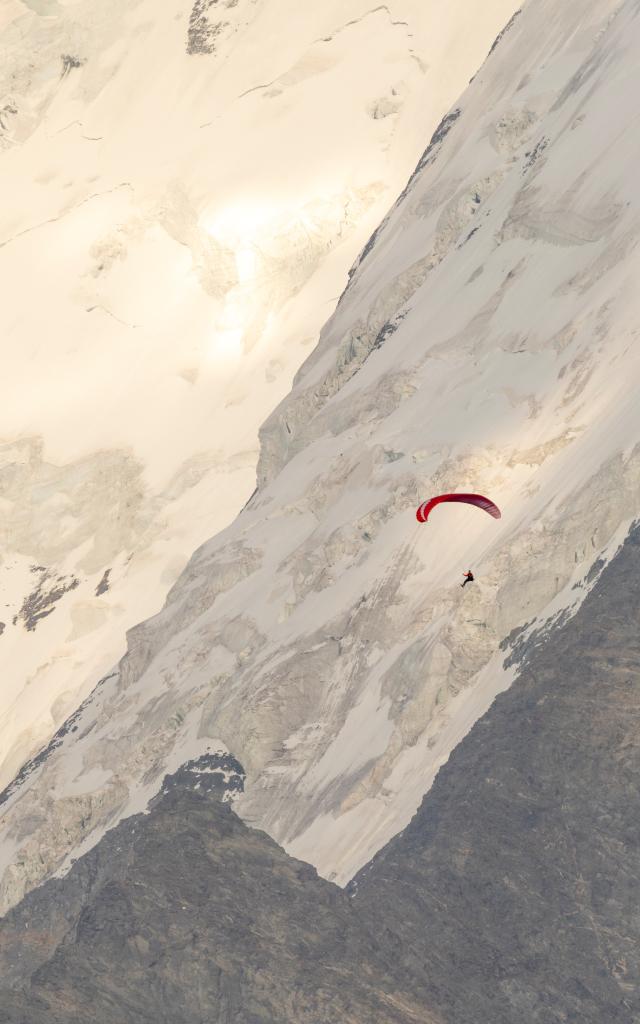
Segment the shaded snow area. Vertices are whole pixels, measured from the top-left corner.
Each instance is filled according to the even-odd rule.
[[[0,787],[38,750],[126,650],[125,630],[157,611],[196,547],[228,524],[254,490],[259,426],[290,389],[293,375],[312,349],[346,282],[348,268],[405,183],[429,133],[480,62],[517,0],[493,0],[469,13],[467,0],[453,0],[442,14],[438,0],[396,0],[380,6],[360,0],[332,0],[302,5],[296,0],[223,0],[188,3],[148,0],[4,0],[0,7],[0,185],[4,199],[0,213],[2,391],[0,430],[0,660],[5,667],[0,695]],[[20,610],[39,601],[37,567],[52,581],[75,581],[73,590],[58,587],[45,615],[29,625]]]
[[[158,791],[164,775],[187,760],[228,750],[246,769],[245,793],[235,803],[239,813],[330,878],[343,883],[408,821],[449,753],[512,678],[522,657],[576,610],[638,515],[640,417],[637,277],[640,205],[636,181],[640,143],[635,97],[639,86],[640,11],[633,2],[529,0],[440,125],[404,191],[354,263],[347,288],[285,399],[262,427],[257,492],[234,522],[196,551],[157,615],[129,632],[127,654],[41,758],[26,766],[4,800],[2,903],[6,906]],[[451,489],[489,494],[503,510],[500,522],[464,505],[437,508],[423,527],[414,520],[417,501]],[[461,591],[461,573],[471,565],[477,582]],[[162,431],[154,439],[149,465],[163,452]],[[78,778],[95,780],[90,789],[72,790]],[[260,75],[262,89],[277,90],[272,77]]]

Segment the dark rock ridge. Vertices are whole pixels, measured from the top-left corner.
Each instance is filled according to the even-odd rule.
[[[426,166],[434,162],[439,153],[443,143],[453,126],[460,116],[461,108],[454,108],[442,118],[432,135],[426,149],[422,154],[406,185],[383,220],[371,235],[354,264],[349,271],[349,281],[373,249],[378,238],[394,212],[406,197],[417,179]],[[349,285],[341,297],[340,302],[348,290]]]
[[[397,950],[379,950],[376,934],[369,934],[345,892],[317,876],[314,868],[288,857],[266,834],[248,828],[220,798],[230,779],[241,779],[244,773],[234,758],[210,755],[169,776],[147,815],[131,817],[106,834],[95,849],[78,860],[64,879],[52,880],[30,894],[0,922],[0,1021],[4,1024],[62,1024],[90,1021],[94,1024],[210,1024],[361,1024],[438,1023],[401,990],[395,978]]]
[[[0,807],[11,799],[24,783],[28,779],[36,772],[43,769],[50,754],[61,746],[66,736],[77,731],[84,713],[91,705],[96,695],[106,682],[113,677],[114,673],[109,673],[100,680],[78,708],[63,723],[46,746],[24,764],[13,779],[0,793]]]
[[[210,754],[187,763],[164,783],[148,812],[123,821],[61,879],[52,880],[31,893],[0,922],[0,1023],[5,1024],[214,1024],[600,1024],[640,1023],[640,917],[637,910],[640,862],[640,528],[635,528],[573,619],[556,627],[543,646],[539,635],[515,685],[498,698],[449,759],[410,825],[378,854],[345,892],[318,877],[314,869],[290,858],[266,834],[248,828],[225,801],[244,784],[242,766],[229,754]]]
[[[521,15],[522,12],[521,8],[514,13],[500,33],[498,34],[491,47],[488,56],[492,55],[499,44],[507,33],[513,26],[517,18]]]

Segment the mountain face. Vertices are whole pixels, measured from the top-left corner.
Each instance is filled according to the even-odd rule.
[[[453,1024],[509,1024],[523,1021],[637,1024],[640,1019],[640,919],[636,910],[640,872],[640,742],[637,722],[640,710],[640,528],[638,524],[575,617],[539,651],[530,651],[530,660],[510,691],[501,696],[452,754],[411,823],[355,878],[356,903],[376,920],[387,922],[401,939],[405,967],[415,976],[414,990],[427,979],[430,1007]]]
[[[344,883],[410,820],[439,768],[552,624],[572,616],[627,533],[637,510],[640,424],[636,284],[640,211],[635,179],[639,139],[633,101],[640,30],[635,4],[531,1],[505,30],[470,85],[438,127],[401,196],[353,265],[348,286],[288,396],[262,429],[259,488],[235,522],[196,551],[158,614],[129,632],[127,654],[38,756],[26,764],[4,794],[1,891],[3,907],[95,844],[120,819],[144,809],[166,775],[193,758],[230,750],[248,773],[238,812],[329,878]],[[501,522],[464,506],[437,510],[427,526],[416,526],[413,510],[419,499],[450,489],[486,492],[503,508]],[[471,565],[477,582],[461,592],[457,581]]]
[[[219,0],[189,4],[141,0],[4,0],[0,14],[3,59],[0,74],[0,254],[3,399],[0,410],[0,658],[5,670],[0,695],[0,787],[41,747],[126,651],[125,630],[157,611],[195,548],[228,524],[254,490],[259,426],[289,390],[293,374],[314,345],[346,282],[348,268],[406,181],[429,133],[466,83],[515,5],[515,0],[494,0],[472,11],[464,0],[452,0],[444,13],[436,0],[398,0],[379,6],[360,0],[328,0],[303,7],[295,0]]]
[[[409,825],[360,872],[346,893],[285,853],[264,833],[250,828],[237,817],[230,802],[243,788],[244,770],[229,754],[195,758],[166,779],[146,812],[121,822],[60,879],[52,879],[29,894],[0,921],[0,1021],[9,1024],[63,1024],[90,1019],[98,1024],[215,1021],[219,1024],[326,1024],[338,1020],[354,1024],[496,1024],[640,1022],[640,926],[637,913],[637,880],[640,870],[640,748],[637,725],[640,678],[640,526],[636,526],[572,620],[553,630],[541,650],[533,643],[526,668],[455,750]]]
[[[265,834],[249,829],[220,799],[222,773],[241,778],[240,765],[227,763],[202,774],[200,759],[187,771],[168,778],[148,813],[124,821],[76,864],[64,880],[53,880],[32,894],[0,923],[0,1020],[5,1024],[66,1024],[70,1021],[200,1023],[205,1019],[219,1023],[267,1024],[275,1020],[297,1024],[318,1024],[338,1020],[350,1023],[401,1024],[406,1021],[435,1022],[399,985],[395,953],[387,947],[379,951],[376,937],[360,922],[343,890],[319,878],[313,868],[291,859]],[[201,785],[212,778],[220,780],[219,786]]]

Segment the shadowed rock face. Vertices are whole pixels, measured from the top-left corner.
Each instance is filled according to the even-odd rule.
[[[640,528],[636,528],[575,616],[532,655],[517,683],[499,698],[453,754],[411,823],[354,879],[353,898],[283,852],[266,834],[248,828],[223,800],[242,787],[242,767],[228,755],[206,755],[169,777],[147,814],[126,819],[74,865],[67,876],[36,889],[0,922],[0,1023],[7,1024],[65,1024],[89,1020],[98,1024],[511,1024],[634,1024],[640,1021],[640,917],[637,910],[640,867]]]
[[[409,826],[357,876],[356,905],[398,938],[414,989],[451,1024],[509,1024],[567,1022],[640,1022],[640,639],[640,528],[635,529],[577,615],[532,658],[514,687],[500,697],[453,754]]]
[[[72,1021],[124,1024],[139,1022],[242,1024],[332,1024],[336,1021],[381,1024],[435,1020],[402,991],[394,977],[396,950],[379,950],[375,935],[369,934],[344,891],[318,877],[313,868],[290,858],[264,833],[249,829],[220,798],[232,779],[240,778],[241,767],[232,759],[217,772],[182,771],[169,778],[148,814],[129,818],[112,831],[61,880],[53,880],[31,894],[0,923],[0,1020],[5,1024],[67,1024]]]

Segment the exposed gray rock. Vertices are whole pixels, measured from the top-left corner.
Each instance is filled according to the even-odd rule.
[[[226,27],[226,23],[222,21],[212,22],[209,14],[210,10],[218,5],[218,0],[195,0],[189,21],[187,47],[187,53],[191,55],[196,54],[211,54],[216,50],[215,42],[217,37]]]
[[[39,621],[48,616],[53,612],[58,601],[67,593],[77,588],[80,582],[77,577],[56,575],[54,571],[38,566],[34,566],[31,571],[39,576],[37,586],[25,598],[21,607],[14,619],[14,624],[21,619],[27,631],[34,631]]]
[[[488,56],[492,54],[507,33],[512,27],[516,20],[522,12],[520,8],[513,15],[494,41],[490,49]]]
[[[66,878],[51,881],[31,894],[0,922],[0,1020],[5,1024],[58,1024],[91,1020],[95,1024],[204,1024],[286,1024],[396,1024],[436,1020],[402,991],[397,981],[396,949],[380,949],[375,934],[368,933],[345,892],[318,877],[314,869],[290,858],[264,833],[249,829],[220,798],[232,779],[241,785],[242,769],[233,758],[211,756],[169,777],[149,813],[125,820],[73,866]]]
[[[111,571],[108,567],[104,572],[96,588],[95,592],[96,596],[100,596],[109,590],[110,584],[109,580]]]

